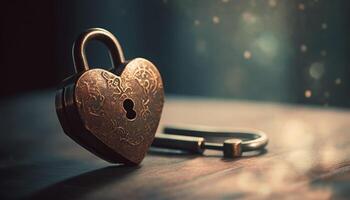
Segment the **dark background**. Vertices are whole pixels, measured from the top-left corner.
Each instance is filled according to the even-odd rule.
[[[281,0],[211,0],[177,1],[173,0],[93,1],[89,0],[61,1],[1,1],[1,52],[0,56],[1,76],[0,82],[1,98],[28,92],[55,88],[60,81],[73,73],[71,47],[78,34],[88,28],[95,27],[102,27],[114,33],[120,41],[127,59],[138,57],[144,57],[156,64],[162,74],[167,94],[189,95],[220,98],[242,99],[348,107],[350,106],[349,83],[350,68],[349,63],[350,42],[349,15],[349,1],[341,0],[328,1],[324,0],[291,1]],[[87,52],[91,66],[110,67],[107,50],[102,44],[92,42],[88,47]]]

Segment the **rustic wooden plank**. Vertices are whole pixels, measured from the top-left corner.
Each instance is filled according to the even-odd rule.
[[[99,199],[138,198],[161,199],[167,198],[182,199],[202,198],[207,199],[225,198],[229,199],[242,197],[251,198],[283,198],[287,193],[289,198],[344,198],[349,196],[350,186],[349,178],[350,160],[349,132],[350,111],[331,108],[317,108],[280,104],[193,98],[183,98],[173,97],[167,98],[161,124],[185,123],[231,127],[249,127],[264,130],[271,137],[267,152],[260,155],[247,155],[243,158],[232,160],[223,159],[221,152],[207,151],[204,156],[200,156],[177,152],[151,150],[140,167],[112,166],[84,150],[63,134],[55,114],[52,93],[40,93],[3,100],[0,104],[2,138],[0,148],[0,195],[1,199],[24,197],[51,199]]]

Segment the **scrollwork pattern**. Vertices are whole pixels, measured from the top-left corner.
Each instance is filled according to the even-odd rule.
[[[141,146],[144,148],[149,145],[153,138],[158,125],[163,104],[163,90],[160,76],[154,66],[143,60],[136,60],[130,67],[126,66],[122,74],[117,76],[105,70],[98,69],[90,70],[77,82],[77,101],[81,110],[82,116],[85,122],[85,126],[94,134],[110,145],[117,149],[119,144],[126,144],[126,146]],[[135,110],[137,114],[134,120],[127,119],[123,105],[124,100],[128,98],[134,100]]]
[[[158,84],[157,77],[154,72],[149,68],[151,67],[145,64],[140,64],[140,67],[136,69],[133,75],[138,82],[142,87],[144,90],[145,94],[155,94],[157,90]]]

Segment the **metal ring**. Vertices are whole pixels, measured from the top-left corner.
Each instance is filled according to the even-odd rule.
[[[267,135],[263,132],[259,130],[253,129],[222,129],[210,127],[202,126],[187,126],[178,125],[174,126],[165,126],[163,130],[164,134],[170,134],[187,136],[202,137],[206,140],[212,142],[217,142],[221,140],[230,139],[234,138],[242,140],[241,147],[243,152],[259,150],[263,149],[268,143],[268,139]]]

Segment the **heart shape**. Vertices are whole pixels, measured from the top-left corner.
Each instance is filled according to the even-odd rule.
[[[106,146],[111,149],[120,157],[134,164],[139,164],[143,159],[154,138],[160,119],[164,101],[164,95],[162,79],[156,67],[150,62],[142,58],[136,58],[129,62],[125,67],[119,77],[107,70],[99,69],[92,69],[85,72],[78,79],[75,86],[74,98],[82,124],[86,130]]]

